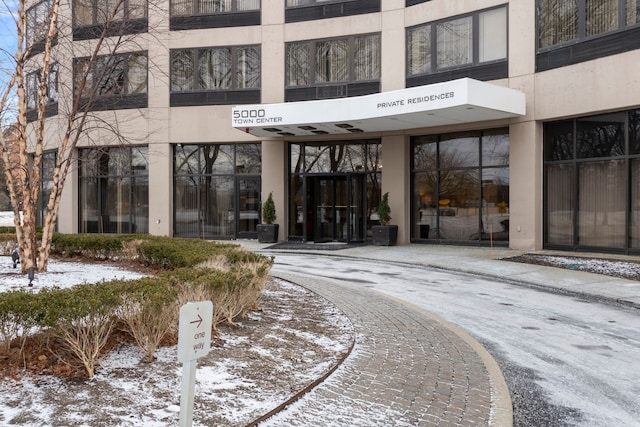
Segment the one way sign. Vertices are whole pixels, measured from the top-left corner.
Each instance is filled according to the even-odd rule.
[[[210,349],[212,323],[213,305],[211,301],[203,301],[201,302],[190,302],[182,306],[180,310],[179,325],[178,348],[178,361],[183,363],[188,361],[195,360],[208,354]]]

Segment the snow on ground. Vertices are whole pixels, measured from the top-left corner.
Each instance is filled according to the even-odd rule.
[[[340,311],[325,300],[301,287],[279,280],[269,282],[260,301],[261,311],[253,312],[234,327],[222,327],[209,355],[198,360],[195,391],[194,426],[244,426],[277,407],[330,370],[348,351],[353,339],[353,327]],[[143,354],[132,344],[122,344],[100,361],[95,378],[88,380],[71,380],[42,375],[38,376],[25,375],[19,380],[5,378],[0,381],[0,425],[35,426],[136,426],[154,427],[179,425],[182,366],[177,360],[177,346],[158,348],[155,361],[150,364],[142,362]],[[115,278],[137,278],[140,274],[105,264],[90,264],[50,260],[49,272],[36,274],[33,291],[49,286],[65,287]],[[0,257],[0,292],[20,288],[29,289],[27,276],[20,274],[20,268],[13,269],[10,257]]]

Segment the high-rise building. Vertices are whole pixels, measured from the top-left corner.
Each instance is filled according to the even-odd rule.
[[[61,12],[70,24],[58,40],[65,53],[53,67],[48,131],[55,134],[57,109],[74,96],[95,90],[99,97],[91,107],[107,126],[117,127],[125,145],[104,128],[91,129],[78,152],[78,166],[71,173],[60,210],[58,230],[62,232],[144,233],[220,239],[255,238],[261,203],[272,192],[282,240],[366,242],[378,220],[377,205],[388,191],[393,223],[399,226],[398,243],[502,245],[524,250],[544,248],[640,253],[640,14],[639,0],[422,0],[160,0],[124,0],[117,14],[125,25],[114,27],[111,42],[122,41],[113,67],[103,74],[100,60],[92,67],[92,77],[84,88],[74,87],[74,74],[85,70],[90,46],[104,28],[105,12],[111,1],[75,0]],[[28,12],[36,16],[49,0],[32,5]]]

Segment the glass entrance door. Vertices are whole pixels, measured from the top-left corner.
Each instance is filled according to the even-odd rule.
[[[238,208],[235,214],[239,216],[236,221],[237,227],[236,234],[237,238],[253,239],[257,238],[257,225],[260,219],[260,191],[261,183],[259,177],[237,177],[237,204]]]
[[[351,176],[340,176],[318,177],[312,179],[314,192],[314,201],[313,214],[314,218],[313,237],[314,241],[318,243],[335,241],[344,242],[364,240],[363,175],[353,175]]]

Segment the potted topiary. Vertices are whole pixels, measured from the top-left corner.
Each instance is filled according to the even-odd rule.
[[[372,226],[372,231],[373,243],[377,245],[390,246],[395,245],[397,241],[398,227],[397,225],[390,225],[391,217],[390,215],[391,211],[388,200],[389,194],[387,191],[383,196],[378,208],[378,213],[380,225]]]
[[[277,242],[278,238],[279,225],[273,223],[277,219],[275,205],[271,192],[266,200],[262,206],[262,213],[263,223],[257,225],[258,240],[262,243],[273,243]]]

